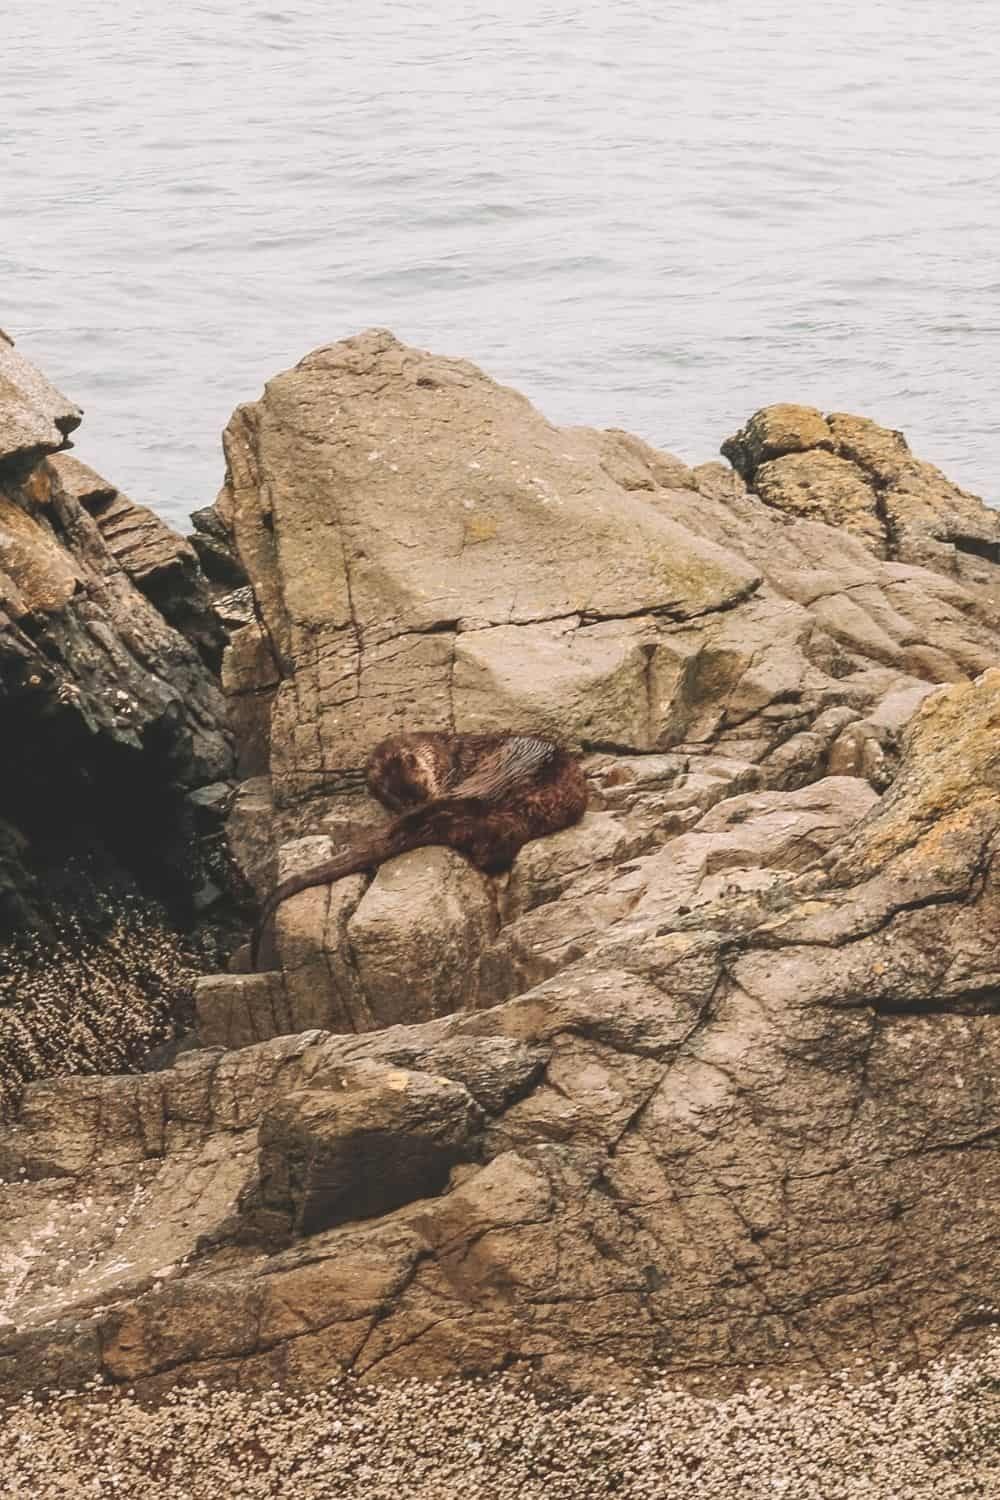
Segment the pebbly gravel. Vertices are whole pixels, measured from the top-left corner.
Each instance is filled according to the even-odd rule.
[[[724,1499],[786,1495],[792,1500],[921,1500],[1000,1496],[1000,1337],[977,1356],[871,1377],[862,1367],[840,1372],[823,1385],[778,1391],[761,1384],[720,1400],[703,1399],[661,1383],[622,1394],[555,1400],[504,1379],[360,1387],[348,1378],[313,1393],[291,1397],[276,1388],[264,1394],[196,1387],[174,1391],[156,1408],[143,1407],[130,1393],[91,1388],[81,1393],[27,1399],[0,1412],[0,1493],[8,1500],[48,1500],[71,1495],[203,1500],[287,1496],[299,1500],[564,1500]]]

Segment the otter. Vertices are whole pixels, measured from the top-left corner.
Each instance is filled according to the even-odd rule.
[[[263,933],[281,903],[295,893],[376,867],[403,852],[430,845],[445,845],[458,851],[483,873],[494,875],[508,871],[523,844],[573,825],[584,815],[588,787],[578,758],[554,740],[530,734],[508,733],[464,734],[430,731],[395,734],[377,744],[366,764],[366,782],[371,793],[398,816],[388,826],[336,856],[281,883],[264,903],[251,942],[251,965],[256,969]]]

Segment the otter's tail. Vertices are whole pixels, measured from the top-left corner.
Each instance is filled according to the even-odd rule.
[[[281,904],[292,896],[315,886],[329,884],[361,871],[374,870],[388,860],[408,851],[431,844],[449,842],[445,836],[450,818],[458,811],[472,811],[473,799],[445,797],[410,810],[369,840],[351,847],[327,861],[289,877],[278,885],[262,906],[258,920],[251,937],[251,971],[256,971],[263,936]]]

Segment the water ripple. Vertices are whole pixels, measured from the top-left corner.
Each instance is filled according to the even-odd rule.
[[[365,7],[301,0],[246,10],[233,0],[174,0],[170,6],[76,0],[53,26],[48,7],[10,6],[1,58],[4,228],[0,322],[88,412],[77,451],[129,491],[175,519],[213,497],[223,470],[218,435],[234,406],[312,347],[374,323],[432,349],[465,355],[540,401],[552,420],[625,426],[699,461],[757,404],[780,398],[869,413],[906,431],[914,447],[970,488],[1000,502],[1000,328],[995,246],[1000,238],[1000,138],[995,128],[995,79],[1000,73],[1000,8],[973,0],[960,11],[893,0],[865,8],[839,0],[610,0],[605,6],[569,0],[369,0]]]

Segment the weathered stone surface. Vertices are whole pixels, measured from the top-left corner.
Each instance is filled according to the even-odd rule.
[[[132,583],[82,500],[96,504],[115,490],[75,460],[39,458],[31,447],[17,452],[23,461],[0,476],[0,690],[4,719],[0,745],[0,820],[20,833],[19,873],[9,874],[1,918],[8,927],[35,921],[49,874],[63,880],[66,859],[98,850],[130,869],[174,861],[177,884],[192,873],[184,848],[184,814],[177,805],[181,787],[223,780],[233,769],[220,689],[194,649]],[[59,432],[76,425],[68,407],[4,345],[4,381],[20,380],[18,401]],[[138,846],[145,822],[145,848]]]
[[[236,700],[270,706],[271,763],[279,812],[318,794],[356,790],[364,755],[400,720],[463,729],[530,726],[594,747],[646,752],[723,741],[728,754],[760,763],[831,708],[847,705],[864,718],[899,680],[872,677],[872,665],[889,667],[904,680],[947,681],[982,670],[996,659],[997,595],[991,562],[980,557],[957,593],[954,579],[878,561],[869,549],[908,559],[887,537],[873,425],[857,436],[858,419],[824,419],[810,408],[771,407],[756,415],[731,449],[770,505],[732,485],[710,465],[696,473],[624,434],[552,429],[525,401],[462,362],[435,359],[373,332],[317,352],[269,385],[261,402],[236,413],[227,438],[230,478],[217,506],[254,577],[263,621],[227,667],[227,689]],[[934,472],[909,457],[897,463],[907,495]],[[1000,524],[980,506],[983,535]],[[775,512],[778,503],[806,519],[790,522]]]
[[[148,508],[132,501],[73,455],[58,454],[49,461],[58,475],[63,494],[94,517],[110,555],[167,620],[200,650],[207,662],[218,671],[227,634],[212,609],[208,588],[193,548]]]
[[[228,846],[242,874],[252,889],[258,901],[263,901],[277,881],[277,864],[270,780],[267,776],[252,776],[240,782],[227,812],[226,831]]]
[[[813,409],[779,406],[758,411],[744,429],[722,445],[722,451],[765,502],[781,510],[841,525],[856,534],[879,555],[952,574],[972,583],[997,584],[991,567],[1000,561],[1000,519],[996,511],[950,482],[936,467],[915,458],[900,432],[884,428],[869,419],[835,412],[825,420]]]
[[[80,409],[61,395],[29,361],[19,354],[9,336],[0,331],[0,471],[15,469],[22,472],[29,469],[46,455],[69,446],[67,435],[78,427],[82,418]]]
[[[206,578],[218,587],[227,590],[237,590],[247,586],[246,575],[235,554],[231,534],[215,506],[208,506],[192,513],[190,519],[194,529],[188,539],[197,555]]]
[[[753,479],[760,465],[787,455],[810,450],[833,450],[834,444],[831,429],[818,409],[787,403],[779,403],[760,410],[751,417],[744,428],[722,445],[721,451],[742,479]]]
[[[760,465],[754,475],[754,490],[766,503],[791,514],[845,527],[863,539],[879,555],[884,555],[885,531],[878,512],[876,495],[864,474],[856,465],[823,449],[814,449],[806,453],[788,454]]]
[[[241,1048],[292,1031],[293,1021],[288,1009],[283,974],[273,973],[209,975],[199,979],[195,987],[196,1027],[200,1044],[207,1047]]]
[[[377,1026],[427,1019],[476,1006],[480,990],[479,959],[499,926],[492,881],[449,848],[428,848],[394,859],[380,869],[348,921],[346,938],[370,1010]]]
[[[234,628],[222,659],[221,681],[229,703],[229,724],[237,745],[237,769],[242,778],[251,778],[268,775],[270,763],[271,719],[280,677],[270,639],[256,619]]]
[[[831,778],[793,793],[749,792],[716,803],[694,831],[618,869],[633,898],[624,914],[593,934],[585,953],[545,981],[494,1009],[358,1036],[303,1034],[228,1053],[189,1054],[174,1070],[138,1078],[62,1080],[33,1086],[2,1146],[5,1253],[20,1279],[11,1326],[0,1337],[0,1370],[9,1388],[57,1367],[105,1374],[152,1391],[239,1360],[243,1381],[309,1383],[347,1367],[370,1379],[483,1370],[519,1361],[585,1383],[596,1359],[627,1373],[660,1361],[679,1376],[724,1369],[799,1375],[842,1363],[846,1352],[911,1359],[962,1347],[976,1333],[976,1309],[1000,1296],[994,1251],[999,1175],[989,1143],[1000,1129],[996,853],[1000,829],[1000,671],[932,692],[909,728],[903,769],[881,802],[859,778]],[[102,1237],[140,1190],[144,1224],[175,1216],[180,1175],[191,1195],[209,1173],[181,1237],[128,1241],[128,1257]],[[55,1265],[45,1249],[56,1177],[89,1201]],[[245,1237],[295,1232],[297,1241],[270,1257]],[[392,1174],[413,1147],[421,1169]]]
[[[268,704],[275,796],[258,780],[227,814],[256,887],[327,856],[385,817],[360,791],[365,750],[396,723],[555,728],[584,750],[592,807],[578,827],[524,848],[509,877],[486,881],[449,851],[425,850],[283,903],[275,926],[280,974],[224,976],[199,987],[202,1036],[220,1042],[143,1077],[67,1079],[32,1085],[0,1147],[0,1251],[13,1279],[0,1338],[0,1388],[104,1375],[156,1396],[178,1379],[315,1384],[346,1368],[368,1381],[521,1368],[584,1388],[665,1366],[677,1379],[801,1378],[857,1358],[920,1360],[973,1343],[1000,1290],[996,1253],[1000,1121],[996,853],[1000,832],[1000,617],[989,521],[937,483],[895,436],[856,420],[786,406],[756,415],[732,450],[751,486],[714,464],[693,471],[621,433],[561,432],[471,368],[371,335],[314,354],[233,419],[220,515],[255,578],[260,616],[225,668],[234,700]],[[89,1207],[52,1255],[53,1209],[72,1196]]]
[[[134,1065],[184,1013],[192,964],[168,928],[201,926],[208,954],[217,932],[238,917],[219,823],[233,761],[224,700],[204,658],[154,603],[153,578],[170,574],[168,554],[191,563],[189,605],[203,584],[186,546],[147,511],[143,525],[164,560],[143,573],[103,533],[90,511],[133,513],[114,488],[74,459],[56,453],[80,415],[0,339],[0,663],[0,1110],[7,1108],[22,1083],[52,1070]],[[221,628],[190,616],[191,634],[215,639]],[[191,792],[208,785],[214,792],[191,800]]]
[[[230,480],[220,507],[231,520],[240,557],[254,579],[265,627],[281,658],[282,675],[272,716],[272,768],[279,807],[317,791],[351,785],[369,748],[405,722],[470,729],[493,723],[555,726],[577,737],[651,742],[641,701],[632,707],[662,619],[683,619],[728,607],[757,587],[755,571],[735,555],[683,528],[637,484],[659,482],[638,451],[627,453],[632,478],[623,486],[604,467],[609,450],[624,451],[614,435],[554,429],[518,394],[498,386],[466,362],[435,358],[410,349],[378,331],[320,350],[269,384],[261,403],[238,410],[225,435]],[[311,459],[301,463],[307,433]],[[663,476],[677,469],[660,459]]]
[[[717,464],[692,470],[625,433],[554,429],[526,402],[465,363],[429,357],[376,331],[315,352],[236,414],[226,437],[230,473],[215,510],[254,578],[260,616],[235,634],[222,671],[246,771],[272,774],[276,842],[319,833],[333,804],[344,828],[367,817],[360,792],[364,759],[374,742],[405,723],[461,729],[536,728],[593,752],[595,796],[621,826],[614,838],[636,851],[692,828],[715,801],[751,786],[795,789],[830,773],[858,775],[883,791],[898,765],[899,727],[931,684],[968,679],[1000,660],[1000,567],[964,552],[961,569],[911,565],[886,531],[886,484],[913,488],[933,474],[882,428],[789,405],[763,409],[726,448],[756,490]],[[426,985],[420,964],[400,1004],[387,1000],[379,924],[367,927],[384,885],[367,895],[303,893],[279,920],[279,935],[288,927],[291,1010],[306,1024],[365,1030],[406,1014],[415,1020],[456,1005],[454,984]],[[618,898],[578,882],[573,916],[565,906],[491,941],[473,908],[450,925],[445,949],[453,955],[489,947],[484,970],[471,958],[463,1005],[501,997],[549,972],[619,910]],[[631,766],[638,758],[663,767],[663,784],[613,794],[601,785],[600,756]],[[414,931],[436,898],[400,901],[396,932]],[[441,908],[450,904],[443,864],[435,885]]]
[[[372,880],[362,876],[302,892],[283,905],[277,920],[278,957],[285,975],[292,1025],[367,1031],[405,1021],[419,1021],[477,1005],[484,990],[479,966],[499,924],[494,884],[451,850],[430,847],[387,862]],[[283,854],[294,849],[297,863],[305,867],[331,855],[330,839],[319,837],[284,845]]]
[[[266,1111],[260,1125],[260,1181],[249,1210],[250,1217],[263,1231],[309,1235],[344,1222],[380,1216],[407,1202],[442,1191],[452,1167],[468,1155],[478,1113],[468,1090],[446,1079],[369,1061],[334,1069],[307,1089],[293,1091]]]

